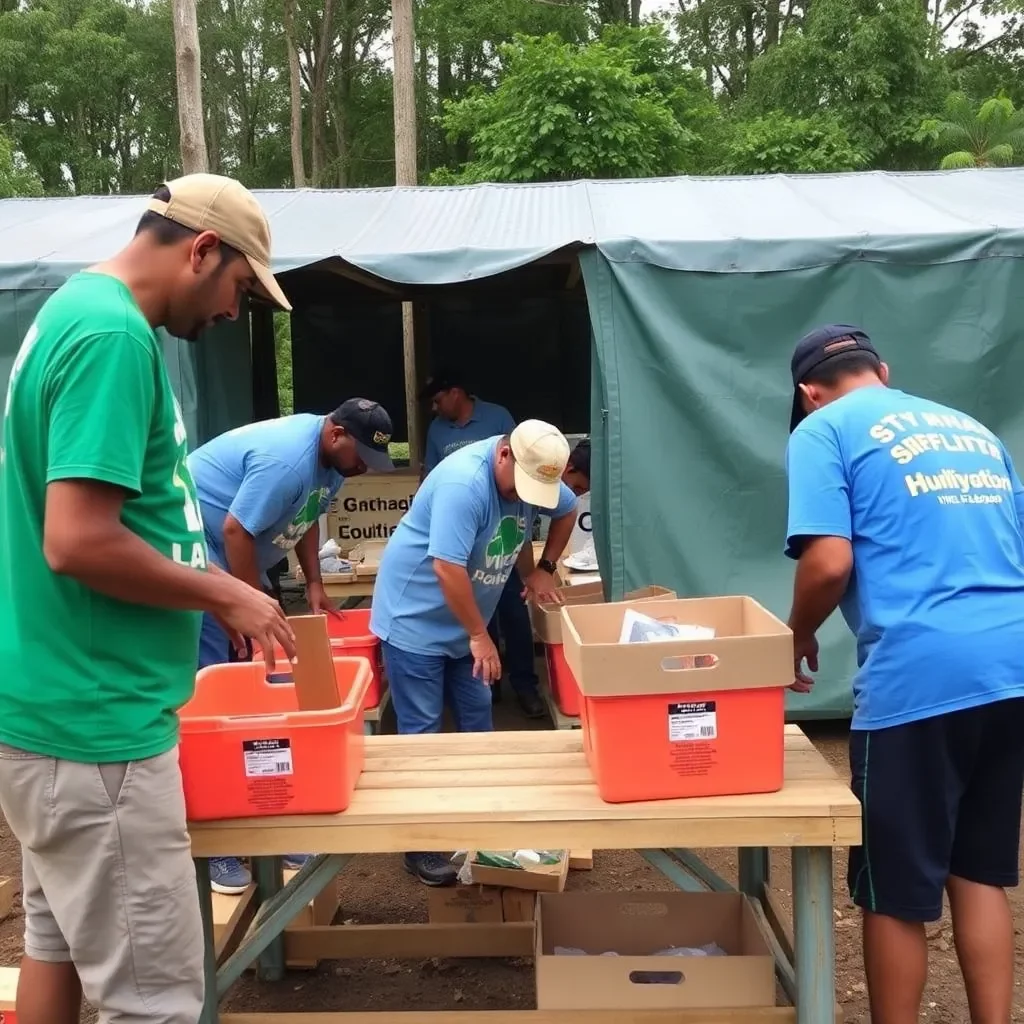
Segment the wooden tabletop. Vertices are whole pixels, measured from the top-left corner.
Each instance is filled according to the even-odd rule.
[[[535,848],[635,849],[684,847],[799,846],[849,846],[861,841],[860,808],[851,791],[797,727],[786,729],[786,780],[783,790],[771,794],[614,804],[600,800],[584,757],[581,732],[547,730],[489,733],[366,737],[366,766],[348,811],[340,815],[267,817],[191,824],[193,856],[283,855],[299,849],[318,853],[388,853],[409,850],[440,850]]]

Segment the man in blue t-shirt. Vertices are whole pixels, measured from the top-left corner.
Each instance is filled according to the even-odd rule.
[[[197,491],[210,560],[257,589],[267,589],[267,573],[294,547],[305,578],[307,603],[314,614],[326,611],[329,604],[321,580],[319,519],[346,478],[368,471],[386,472],[395,469],[387,452],[393,426],[386,410],[376,402],[353,397],[327,416],[300,414],[245,425],[214,438],[188,455],[188,467]],[[208,614],[203,617],[198,660],[198,668],[249,657],[248,651],[236,649],[218,621]],[[224,857],[210,861],[212,888],[224,894],[243,893],[252,879],[238,858]],[[292,856],[289,866],[298,866],[303,858]]]
[[[1004,887],[1017,885],[1024,751],[1024,491],[1001,440],[979,422],[953,409],[888,387],[888,371],[864,331],[841,323],[818,329],[799,342],[791,363],[795,394],[786,463],[789,481],[788,556],[798,559],[791,616],[796,662],[794,691],[808,692],[817,663],[816,631],[838,606],[856,637],[858,658],[850,748],[853,789],[862,803],[863,845],[849,852],[850,897],[863,909],[864,951],[872,1020],[893,1024],[917,1021],[928,967],[924,923],[940,919],[944,891],[949,897],[957,952],[968,992],[972,1021],[1010,1021],[1013,997],[1014,927]]]
[[[459,732],[490,731],[493,727],[489,687],[501,677],[500,656],[487,628],[511,572],[517,568],[524,585],[519,599],[560,600],[554,574],[556,561],[566,546],[576,520],[576,497],[561,480],[570,453],[567,440],[555,427],[537,420],[526,420],[507,434],[473,443],[450,455],[427,477],[385,548],[378,570],[370,628],[380,638],[399,734],[439,732],[446,703],[450,706]],[[405,867],[428,885],[453,884],[456,874],[447,859],[436,853],[408,853]],[[529,529],[537,509],[553,517],[542,558],[535,567]]]
[[[430,399],[435,416],[428,430],[423,467],[424,475],[432,471],[445,458],[467,445],[483,439],[509,434],[516,424],[510,413],[504,406],[484,401],[471,393],[461,375],[450,369],[435,373],[420,390],[421,399]],[[504,654],[509,681],[521,709],[527,718],[540,719],[547,714],[539,692],[539,683],[535,668],[534,637],[529,615],[521,596],[523,584],[518,572],[513,568],[489,625],[489,632],[497,647],[504,638]],[[491,695],[494,702],[501,699],[501,681],[492,686]],[[532,522],[527,529],[532,532]]]

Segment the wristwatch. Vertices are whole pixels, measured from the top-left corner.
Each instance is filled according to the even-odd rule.
[[[538,568],[547,572],[552,575],[556,574],[557,570],[557,566],[556,563],[548,559],[541,558],[537,563]]]

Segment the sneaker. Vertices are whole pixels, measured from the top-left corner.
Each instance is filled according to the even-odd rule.
[[[240,895],[244,893],[252,881],[251,873],[238,858],[230,857],[220,857],[210,859],[211,887],[213,891],[225,895]]]
[[[531,719],[541,719],[547,716],[547,710],[544,703],[539,694],[536,690],[525,690],[521,691],[516,691],[516,698],[518,703],[526,718]]]
[[[288,870],[298,871],[311,859],[313,855],[303,854],[290,854],[283,857],[283,867]]]
[[[405,853],[404,860],[405,869],[416,877],[424,884],[433,887],[441,887],[455,885],[457,878],[457,869],[444,854],[430,852]]]

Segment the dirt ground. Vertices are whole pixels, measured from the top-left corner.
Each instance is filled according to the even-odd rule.
[[[345,1010],[401,1011],[410,1010],[528,1009],[533,1007],[531,960],[439,960],[418,961],[355,961],[323,963],[317,971],[291,972],[281,983],[267,984],[248,977],[234,987],[226,1004],[228,1010],[278,1012]],[[366,923],[426,922],[425,888],[403,872],[397,856],[368,856],[355,860],[341,876],[339,920]],[[836,905],[837,996],[849,1024],[869,1024],[856,911],[845,895],[845,851],[838,851],[835,861]],[[921,1019],[936,1024],[962,1024],[969,1018],[947,918],[929,929],[930,979]],[[625,851],[596,851],[593,872],[571,872],[567,888],[623,891],[669,889],[669,884],[636,853]],[[847,775],[847,738],[845,728],[830,724],[806,727],[816,746],[845,779]],[[22,918],[19,906],[0,926],[0,965],[16,964],[21,952]],[[772,851],[772,886],[786,911],[791,909],[790,860],[785,850]],[[20,875],[18,847],[0,818],[0,876]],[[698,851],[719,874],[735,883],[737,866],[734,851]],[[528,728],[509,699],[496,707],[496,724],[502,729]],[[1017,929],[1017,975],[1024,978],[1024,940]],[[1019,984],[1013,1020],[1024,1022],[1024,996]],[[1018,921],[1024,926],[1021,891],[1011,893]]]

